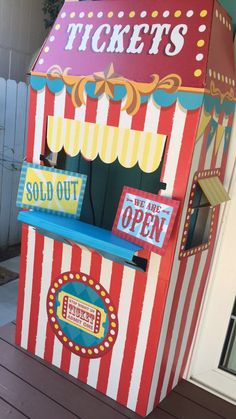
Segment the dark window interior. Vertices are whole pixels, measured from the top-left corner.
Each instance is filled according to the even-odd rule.
[[[211,222],[212,209],[209,202],[203,192],[199,185],[197,185],[193,199],[192,208],[190,219],[190,223],[188,231],[185,249],[186,250],[205,244],[209,241],[210,226]]]
[[[165,184],[161,183],[160,179],[163,163],[163,158],[158,170],[150,174],[142,172],[138,165],[132,168],[128,169],[121,166],[117,159],[113,164],[104,164],[98,156],[94,161],[88,161],[80,154],[75,157],[71,157],[66,154],[63,149],[57,156],[56,168],[84,174],[88,176],[84,200],[80,220],[100,227],[111,230],[114,221],[122,191],[124,186],[127,186],[153,193],[158,194],[160,189],[165,189]]]
[[[231,315],[225,340],[221,357],[219,365],[219,368],[224,370],[234,375],[236,375],[236,357],[235,352],[236,354],[236,300],[235,298],[234,306]]]

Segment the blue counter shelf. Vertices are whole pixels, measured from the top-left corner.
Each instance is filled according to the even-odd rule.
[[[79,221],[79,220],[63,217],[57,215],[31,210],[33,211],[23,211],[19,212],[18,219],[19,221],[34,227],[40,231],[47,232],[52,236],[61,238],[61,241],[71,241],[96,250],[104,254],[108,254],[120,259],[132,262],[135,255],[142,248],[134,244],[115,235],[110,231]]]

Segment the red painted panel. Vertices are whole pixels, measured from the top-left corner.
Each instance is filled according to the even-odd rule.
[[[144,1],[140,0],[130,1],[66,2],[47,40],[33,69],[34,72],[47,73],[52,66],[59,65],[63,71],[69,67],[71,75],[88,75],[98,71],[104,71],[112,62],[117,73],[133,80],[146,82],[150,80],[150,75],[156,73],[162,78],[171,73],[177,74],[182,78],[184,86],[202,87],[204,83],[207,61],[207,54],[209,43],[214,0],[184,1],[186,0],[171,0],[163,2],[150,0]],[[201,49],[203,56],[201,60],[196,58],[199,52],[198,41],[204,39],[204,45]]]

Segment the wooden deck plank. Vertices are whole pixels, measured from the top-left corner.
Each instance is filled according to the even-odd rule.
[[[178,419],[178,417],[171,414],[163,410],[158,408],[146,417],[146,419]]]
[[[160,403],[160,407],[167,412],[174,415],[179,419],[222,419],[222,416],[211,411],[199,405],[178,393],[173,391]]]
[[[14,408],[3,400],[1,398],[0,400],[0,418],[13,419],[24,419],[27,417],[21,413]]]
[[[62,389],[66,389],[64,393],[74,397],[77,402],[77,412],[78,410],[78,394],[81,395],[82,400],[85,400],[85,404],[84,409],[85,419],[94,419],[94,411],[99,411],[104,412],[104,419],[106,418],[105,414],[109,414],[108,419],[111,419],[111,413],[112,415],[112,419],[128,418],[133,419],[138,419],[141,417],[130,410],[104,395],[98,392],[94,389],[70,376],[57,368],[32,354],[23,350],[22,348],[15,346],[15,323],[10,323],[0,329],[0,342],[8,343],[12,348],[23,356],[23,362],[28,364],[29,360],[33,361],[34,368],[40,367],[43,368],[43,374],[47,377],[49,373],[56,380],[58,385]],[[48,384],[48,380],[46,380],[47,384],[44,388],[48,391],[51,391]],[[8,363],[7,356],[5,358],[5,362]],[[37,370],[36,378],[40,370]],[[54,390],[59,392],[56,387]],[[89,415],[91,410],[91,416]],[[12,355],[14,360],[14,355]]]
[[[94,411],[99,410],[104,418],[108,417],[111,413],[111,408],[96,398],[92,398],[87,392],[62,377],[52,370],[46,367],[40,363],[34,358],[27,356],[22,352],[16,348],[2,340],[0,340],[0,365],[14,373],[18,377],[26,382],[56,402],[60,401],[61,405],[76,415],[79,411],[81,417],[86,417],[86,419],[94,419]],[[124,415],[114,410],[112,414],[114,419],[120,419],[124,417]]]
[[[75,418],[86,419],[140,419],[141,417],[128,409],[83,383],[70,376],[62,371],[30,353],[15,345],[15,324],[12,323],[0,329],[0,419],[21,419],[25,417],[32,419],[50,418],[65,419]],[[146,419],[236,419],[236,407],[188,382],[183,381],[167,397],[154,412],[149,415]]]
[[[21,412],[28,417],[36,419],[49,418],[55,417],[58,419],[74,419],[80,417],[75,415],[74,415],[52,400],[38,391],[38,390],[26,383],[11,372],[7,370],[0,366],[0,395],[1,399],[14,406]]]
[[[184,380],[173,390],[177,393],[191,400],[213,412],[217,413],[219,415],[223,418],[232,419],[236,419],[236,406],[212,394],[197,386],[191,383]]]

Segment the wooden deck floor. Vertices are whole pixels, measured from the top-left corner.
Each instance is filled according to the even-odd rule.
[[[15,346],[14,341],[15,325],[12,323],[0,329],[0,419],[8,418],[13,419],[27,418],[34,419],[70,419],[74,418],[89,419],[122,419],[127,418],[136,419],[140,417],[89,387],[72,378],[55,368]],[[236,419],[236,407],[183,380],[180,385],[164,400],[156,411],[149,415],[147,419],[217,419],[221,418],[230,419]]]

